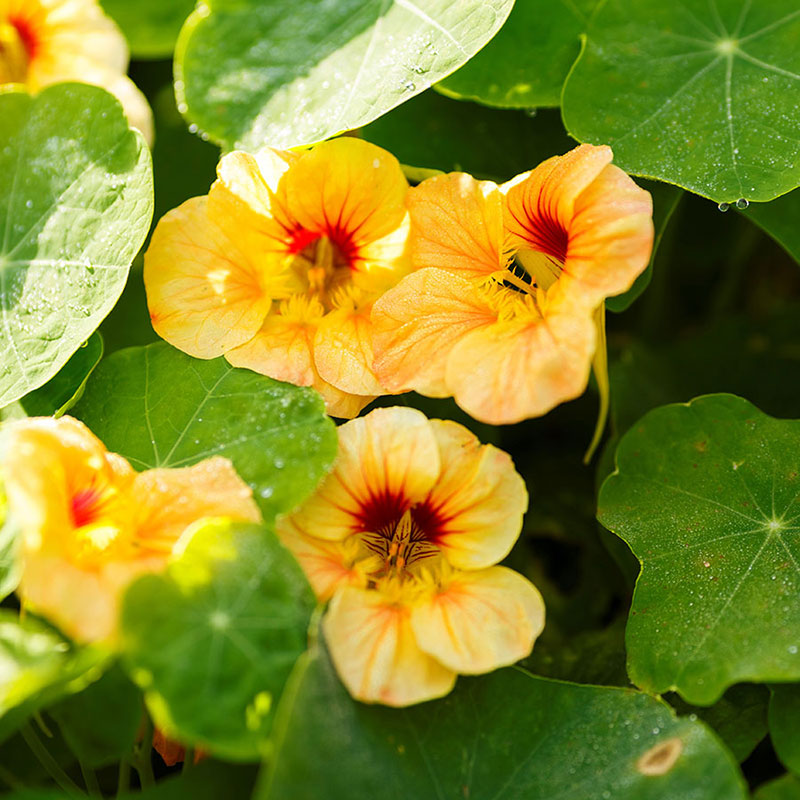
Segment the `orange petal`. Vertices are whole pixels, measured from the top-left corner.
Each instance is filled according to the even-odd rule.
[[[216,456],[204,460],[190,467],[150,469],[135,476],[131,492],[138,511],[136,530],[136,540],[140,548],[168,554],[177,540],[189,525],[205,517],[228,517],[239,520],[260,521],[261,515],[252,497],[252,490],[238,475],[227,458]]]
[[[587,385],[595,339],[595,331],[590,311],[562,312],[549,312],[544,319],[502,321],[473,331],[461,339],[455,346],[448,359],[446,381],[458,405],[478,420],[492,424],[512,424],[527,418],[543,415],[562,402],[579,396]]]
[[[301,156],[284,177],[287,208],[301,228],[325,235],[340,231],[357,248],[393,233],[406,216],[405,199],[408,185],[396,158],[381,148],[354,137],[342,137],[319,144]]]
[[[496,317],[474,290],[472,283],[460,275],[438,269],[423,269],[408,276],[396,287],[377,300],[372,309],[374,360],[374,367],[379,380],[389,391],[404,391],[412,389],[428,396],[442,397],[450,395],[445,379],[447,360],[454,345],[470,331],[494,321]]]
[[[407,202],[412,223],[411,243],[413,263],[417,268],[434,267],[460,272],[464,277],[484,277],[501,269],[504,263],[503,248],[504,235],[503,224],[502,195],[495,183],[479,181],[464,173],[452,173],[427,179],[418,186],[409,190]]]
[[[332,541],[341,541],[355,531],[377,530],[388,521],[396,521],[411,504],[424,499],[438,478],[440,467],[438,446],[431,426],[423,413],[410,408],[378,408],[364,417],[352,420],[339,427],[339,451],[333,472],[326,477],[313,495],[292,517],[293,523],[303,534]]]
[[[264,375],[300,386],[311,386],[323,396],[328,414],[338,417],[349,418],[356,416],[373,398],[344,392],[323,379],[317,370],[312,351],[312,346],[318,321],[274,314],[270,314],[259,331],[249,342],[226,353],[226,358],[233,366],[247,368]]]
[[[448,668],[463,674],[478,674],[511,664],[530,654],[535,640],[544,628],[545,610],[541,594],[527,579],[512,570],[500,566],[478,571],[454,573],[444,588],[427,602],[415,606],[411,613],[411,626],[418,645],[426,652]]]
[[[439,446],[442,465],[441,475],[425,504],[435,515],[437,532],[435,540],[449,563],[460,569],[479,569],[493,565],[505,558],[518,538],[522,525],[522,518],[528,506],[528,497],[524,481],[516,471],[508,454],[490,445],[482,445],[472,433],[462,426],[450,421],[432,420],[431,424]]]
[[[335,594],[323,623],[323,629],[332,660],[341,679],[353,697],[364,702],[377,703],[393,706],[404,706],[443,696],[452,690],[457,675],[422,651],[414,640],[408,608],[391,604],[377,591],[346,587]]]
[[[260,250],[265,238],[243,229],[224,230],[206,214],[206,198],[193,198],[167,214],[158,223],[144,260],[144,280],[153,327],[167,342],[196,357],[214,358],[251,339],[258,331],[272,304],[262,286],[263,255]]]
[[[372,368],[373,358],[372,329],[369,306],[358,309],[340,308],[325,315],[318,325],[313,344],[314,362],[321,378],[342,391],[353,394],[377,396],[386,393],[376,378]]]

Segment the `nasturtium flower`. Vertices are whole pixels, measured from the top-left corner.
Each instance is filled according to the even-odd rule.
[[[114,22],[104,14],[97,0],[0,0],[0,92],[4,86],[17,84],[34,93],[54,83],[73,81],[97,85],[114,94],[122,104],[131,125],[139,129],[151,145],[153,137],[152,113],[146,99],[126,74],[128,59],[127,43]]]
[[[236,151],[223,157],[208,196],[189,200],[160,220],[145,258],[144,277],[152,323],[157,333],[178,348],[200,359],[224,356],[233,366],[246,367],[273,378],[317,389],[323,395],[330,415],[353,418],[371,399],[386,392],[374,375],[370,313],[374,300],[408,273],[410,264],[407,253],[408,214],[404,204],[408,185],[397,160],[383,149],[353,137],[330,140],[300,154],[269,149],[257,157]]]
[[[261,519],[250,490],[226,458],[212,457],[188,468],[159,468],[137,473],[124,458],[109,451],[81,422],[69,417],[55,418],[32,418],[6,424],[0,442],[0,464],[11,516],[21,535],[21,582],[17,590],[24,604],[49,619],[77,641],[94,641],[112,638],[116,630],[119,596],[135,576],[164,568],[183,532],[200,518],[221,516],[254,521]]]
[[[432,177],[410,190],[407,202],[411,217],[411,251],[416,270],[376,302],[373,309],[375,370],[379,380],[394,393],[411,389],[432,397],[452,396],[463,409],[481,421],[504,425],[542,414],[584,392],[595,352],[602,363],[605,353],[603,303],[606,297],[626,291],[649,262],[653,238],[651,197],[613,164],[610,147],[581,145],[563,156],[554,157],[501,186],[460,172]]]
[[[301,508],[279,521],[278,533],[304,569],[319,599],[331,601],[322,626],[335,667],[351,694],[359,700],[401,706],[445,695],[453,688],[457,674],[478,674],[512,663],[528,655],[544,624],[544,604],[538,591],[525,577],[497,563],[508,554],[519,535],[528,498],[524,483],[506,452],[481,443],[464,427],[451,421],[429,420],[420,412],[409,408],[381,408],[339,427],[339,452],[333,471]]]

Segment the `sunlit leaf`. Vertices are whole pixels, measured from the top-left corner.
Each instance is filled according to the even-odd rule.
[[[618,164],[627,171],[671,182],[719,202],[733,203],[740,199],[767,201],[800,185],[800,141],[796,135],[800,124],[800,15],[796,0],[773,0],[753,3],[748,0],[684,0],[680,2],[654,3],[650,0],[608,0],[592,18],[583,50],[565,85],[562,106],[567,129],[581,141],[611,144]]]
[[[153,204],[152,173],[149,150],[138,132],[130,130],[117,100],[99,88],[76,84],[62,84],[47,89],[34,98],[19,92],[0,94],[0,318],[3,346],[0,356],[0,406],[6,405],[50,380],[86,340],[114,305],[124,287],[130,265],[150,226]]]
[[[211,0],[198,8],[183,27],[176,51],[176,93],[189,119],[214,140],[229,147],[253,150],[267,145],[285,147],[316,142],[373,120],[443,78],[473,56],[503,25],[514,0],[375,0],[272,0],[268,4],[257,0]]]
[[[298,564],[270,530],[257,526],[212,520],[196,532],[183,555],[170,566],[166,574],[141,577],[126,593],[121,614],[122,646],[131,675],[145,692],[149,707],[158,725],[181,741],[195,743],[233,760],[255,760],[264,754],[277,700],[296,660],[306,648],[308,627],[315,600]]]
[[[295,507],[312,491],[333,462],[338,447],[334,424],[325,416],[322,401],[314,391],[273,380],[247,370],[232,368],[223,358],[207,361],[194,359],[160,342],[147,346],[118,351],[103,361],[90,378],[84,396],[72,413],[85,422],[110,450],[122,454],[138,469],[188,466],[213,455],[226,456],[252,488],[266,520]]]
[[[492,106],[511,108],[547,107],[560,105],[562,87],[568,73],[580,50],[580,36],[584,31],[598,0],[517,0],[506,23],[488,45],[455,73],[437,85],[437,89],[450,96],[476,101]]]
[[[623,437],[616,452],[617,471],[604,482],[598,501],[600,522],[627,542],[643,566],[634,594],[626,635],[629,676],[638,687],[657,693],[676,689],[688,702],[706,706],[716,701],[729,686],[740,681],[800,680],[800,553],[797,549],[800,485],[800,421],[771,419],[747,401],[731,395],[709,395],[685,405],[664,406],[650,412]]]
[[[628,689],[598,688],[537,678],[518,668],[507,668],[479,678],[460,678],[455,691],[445,699],[398,710],[354,703],[340,683],[323,651],[300,661],[280,705],[276,748],[254,796],[255,800],[307,800],[379,797],[490,800],[550,800],[554,798],[654,800],[743,800],[747,794],[732,757],[701,723],[677,718],[663,702]]]

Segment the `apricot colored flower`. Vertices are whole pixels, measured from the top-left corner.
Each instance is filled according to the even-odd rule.
[[[108,452],[100,441],[80,422],[70,417],[54,418],[32,418],[11,423],[4,428],[0,461],[10,512],[21,534],[22,577],[18,592],[26,605],[55,623],[76,640],[92,641],[112,638],[116,627],[119,596],[131,580],[143,573],[163,569],[184,530],[200,518],[219,516],[256,521],[261,518],[250,491],[226,458],[214,457],[187,468],[159,468],[137,473],[122,456]]]
[[[145,283],[152,322],[157,333],[176,347],[198,358],[226,357],[233,366],[246,367],[273,378],[317,389],[324,396],[330,415],[354,417],[373,397],[386,393],[374,374],[370,313],[374,300],[408,273],[410,265],[406,252],[408,216],[404,203],[408,185],[394,156],[362,140],[347,137],[325,142],[301,154],[271,150],[255,157],[238,151],[224,156],[218,168],[218,177],[207,197],[193,198],[166,215],[158,224],[145,258]]]
[[[484,423],[505,424],[540,415],[585,391],[594,353],[605,359],[603,303],[606,297],[626,291],[649,262],[653,237],[651,196],[612,163],[611,148],[581,145],[563,156],[554,157],[500,187],[459,172],[430,178],[409,192],[412,256],[416,270],[375,303],[373,311],[375,370],[379,380],[394,393],[411,389],[432,397],[452,396],[463,409]]]
[[[408,408],[381,408],[339,427],[339,452],[333,471],[299,510],[279,521],[278,535],[297,557],[320,600],[331,600],[322,626],[335,668],[352,695],[359,700],[401,706],[441,696],[452,690],[457,674],[479,674],[527,657],[544,624],[544,605],[538,590],[520,574],[496,564],[508,554],[519,535],[528,500],[524,483],[507,453],[479,442],[467,429],[452,421],[428,420],[421,412]]]
[[[104,14],[97,0],[0,0],[0,90],[6,84],[20,84],[33,94],[54,83],[76,81],[100,86],[115,95],[122,104],[131,125],[139,129],[151,145],[153,138],[152,112],[145,98],[126,74],[128,59],[127,43],[114,22]]]

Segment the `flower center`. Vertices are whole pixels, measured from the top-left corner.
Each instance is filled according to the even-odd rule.
[[[352,276],[352,247],[345,237],[333,235],[328,236],[302,230],[295,234],[292,249],[294,255],[292,267],[306,286],[309,294],[318,298],[327,311],[333,307],[332,299],[337,290],[349,282]]]
[[[119,499],[119,492],[113,487],[90,486],[76,492],[72,499],[70,508],[74,526],[70,540],[69,552],[71,559],[77,566],[85,568],[97,567],[124,549],[131,539],[113,513]]]
[[[0,22],[0,84],[11,83],[24,83],[27,76],[29,61],[34,49],[35,41],[28,25],[22,20],[15,20],[10,19]]]
[[[378,556],[382,563],[380,568],[376,573],[376,577],[402,577],[411,565],[438,554],[439,548],[430,541],[422,528],[415,520],[411,510],[406,510],[399,519],[383,526],[377,531],[363,533],[365,546]]]
[[[501,285],[518,293],[524,293],[536,297],[538,289],[546,292],[553,285],[557,282],[563,271],[563,262],[558,261],[552,256],[546,253],[530,249],[524,249],[516,252],[507,267]]]

